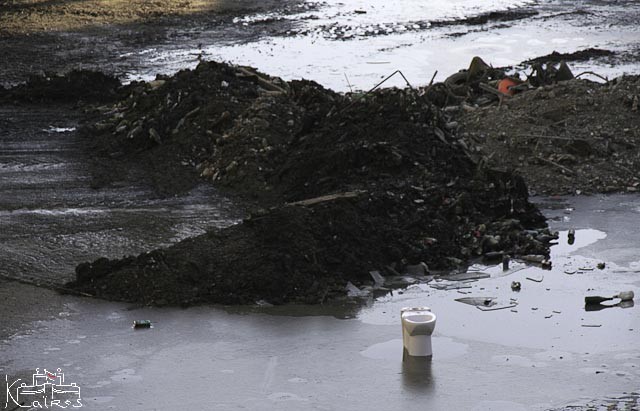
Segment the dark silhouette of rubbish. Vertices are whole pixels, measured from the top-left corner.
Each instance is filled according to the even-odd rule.
[[[585,297],[585,306],[597,304],[618,298],[622,301],[630,301],[634,299],[634,295],[633,291],[625,291],[617,294],[611,297],[593,296],[589,296]]]

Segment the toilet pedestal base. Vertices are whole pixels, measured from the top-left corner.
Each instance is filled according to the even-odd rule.
[[[407,354],[413,357],[432,357],[432,349],[431,336],[423,335],[417,336],[405,336],[404,341],[404,349]]]

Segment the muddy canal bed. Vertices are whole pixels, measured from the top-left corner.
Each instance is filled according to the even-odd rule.
[[[29,376],[35,368],[63,369],[67,379],[81,385],[83,402],[92,409],[171,409],[188,407],[286,409],[423,409],[516,410],[587,409],[598,406],[621,410],[637,409],[640,366],[638,307],[615,307],[586,312],[582,304],[586,293],[604,294],[640,289],[640,262],[637,258],[639,235],[633,228],[640,212],[640,197],[627,195],[540,199],[552,228],[561,231],[560,244],[552,248],[553,269],[549,271],[515,264],[506,276],[500,267],[474,267],[489,273],[492,277],[465,284],[470,288],[445,291],[433,289],[424,283],[411,284],[384,297],[352,301],[312,307],[303,306],[257,307],[141,308],[84,298],[65,296],[18,284],[3,285],[5,312],[21,312],[24,319],[37,312],[38,321],[21,323],[18,316],[0,346],[0,371],[12,377]],[[430,364],[403,363],[399,317],[400,307],[429,305],[438,316],[433,342],[435,356]],[[515,308],[485,312],[454,300],[466,296],[490,296],[502,301],[518,300]],[[132,330],[131,322],[142,318],[153,321],[153,329]],[[565,235],[570,228],[576,229],[576,243],[568,246]],[[512,280],[523,284],[520,292],[511,291]],[[24,296],[19,300],[6,297],[18,294]],[[34,299],[40,304],[23,304]]]

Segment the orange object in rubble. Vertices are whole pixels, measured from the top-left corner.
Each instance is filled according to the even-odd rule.
[[[512,96],[514,94],[514,90],[510,89],[510,87],[518,85],[518,83],[512,79],[507,77],[507,78],[502,79],[498,84],[498,91],[499,91],[504,94]]]

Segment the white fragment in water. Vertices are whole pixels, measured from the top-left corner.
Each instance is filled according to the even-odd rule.
[[[72,132],[76,130],[76,127],[58,127],[50,126],[50,128],[48,129],[44,129],[42,130],[48,133],[61,133]]]

